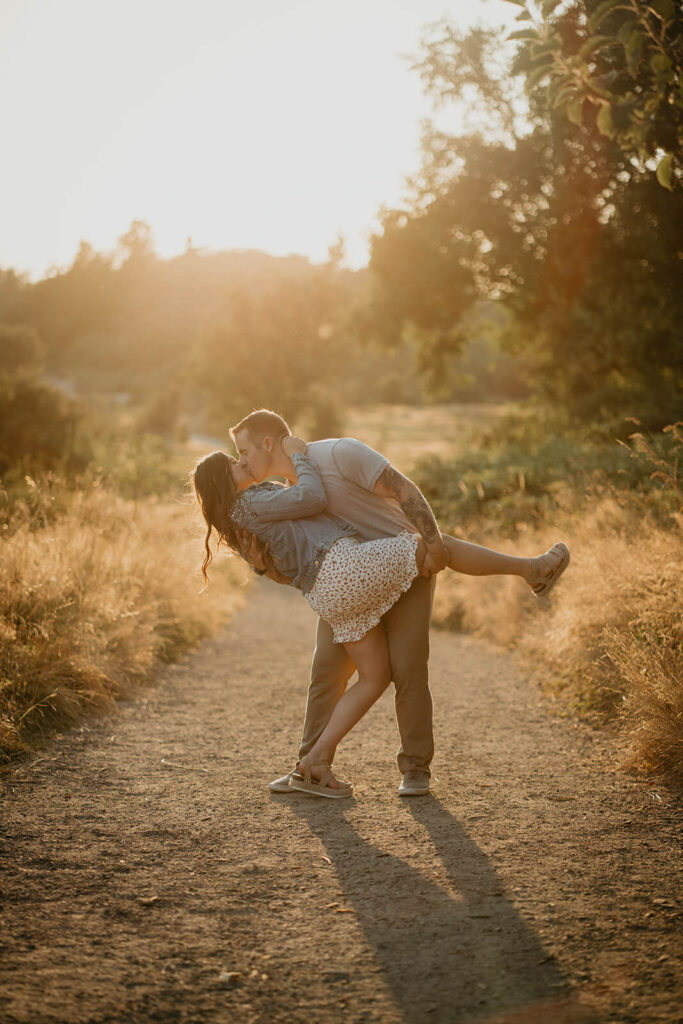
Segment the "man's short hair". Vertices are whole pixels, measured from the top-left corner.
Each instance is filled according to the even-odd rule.
[[[230,429],[230,434],[234,441],[236,432],[247,431],[252,442],[260,445],[267,435],[277,440],[291,433],[287,423],[281,416],[268,409],[259,409],[250,413]]]

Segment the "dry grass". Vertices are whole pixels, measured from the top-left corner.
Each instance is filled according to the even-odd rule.
[[[572,565],[546,604],[537,601],[522,581],[514,578],[475,579],[451,576],[440,580],[435,603],[435,622],[450,627],[472,631],[525,652],[547,690],[563,693],[577,711],[601,721],[617,719],[627,751],[626,764],[683,783],[683,587],[680,568],[683,561],[683,536],[680,529],[666,529],[612,498],[605,498],[588,514],[569,521],[565,529],[526,534],[523,541],[510,542],[504,549],[515,554],[533,554],[563,536],[572,548]]]
[[[682,519],[671,512],[680,502],[678,471],[683,441],[680,426],[671,426],[661,437],[669,437],[669,456],[664,455],[640,432],[631,436],[632,455],[644,461],[651,485],[639,484],[639,494],[613,490],[605,480],[615,460],[609,450],[589,458],[583,484],[559,481],[550,488],[547,499],[536,507],[524,491],[476,509],[462,536],[519,555],[537,554],[559,539],[566,539],[572,550],[572,565],[548,602],[538,602],[518,577],[470,578],[448,573],[439,577],[432,621],[442,627],[480,634],[528,655],[528,662],[547,692],[559,693],[570,708],[596,722],[619,722],[626,764],[683,784],[683,598],[680,567],[683,561]],[[349,411],[348,431],[384,453],[410,477],[417,460],[433,454],[456,465],[482,443],[476,432],[495,423],[506,412],[503,406],[443,405],[418,409],[404,406],[365,407]],[[515,453],[487,449],[493,486]],[[441,511],[447,518],[452,504],[442,494]],[[544,456],[549,460],[568,455],[552,450]],[[459,523],[462,509],[452,509],[452,518]],[[572,464],[581,454],[580,446],[568,461]],[[535,467],[540,480],[544,480],[544,466]]]
[[[200,596],[201,580],[198,569],[202,554],[202,532],[195,509],[165,500],[129,501],[96,487],[61,498],[64,508],[56,518],[37,530],[35,522],[23,522],[1,542],[2,571],[0,577],[0,756],[8,758],[26,750],[45,733],[76,721],[91,709],[106,706],[136,683],[149,677],[158,661],[169,661],[226,621],[241,601],[245,571],[236,558],[217,562],[215,586]]]

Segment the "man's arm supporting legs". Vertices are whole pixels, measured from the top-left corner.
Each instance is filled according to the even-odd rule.
[[[303,757],[313,746],[326,726],[337,703],[345,691],[349,679],[355,671],[355,667],[342,645],[334,643],[332,630],[328,623],[319,618],[316,639],[316,645],[313,658],[303,731],[299,751],[299,758]]]
[[[389,649],[393,681],[395,685],[395,708],[401,744],[397,759],[399,771],[403,773],[416,770],[428,772],[434,751],[432,719],[432,700],[428,682],[429,628],[435,579],[418,577],[409,589],[383,618]]]

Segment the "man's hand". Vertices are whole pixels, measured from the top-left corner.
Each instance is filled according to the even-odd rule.
[[[242,553],[245,559],[250,565],[276,582],[287,586],[292,582],[273,568],[269,568],[266,564],[265,557],[269,551],[270,546],[269,542],[264,543],[255,535],[246,530],[238,530],[237,535]]]
[[[261,542],[257,535],[251,533],[247,530],[238,530],[236,532],[242,553],[247,562],[254,568],[260,571],[266,571],[266,565],[264,555],[269,550],[269,544]]]
[[[306,443],[302,438],[292,435],[287,435],[282,438],[281,444],[284,454],[289,457],[295,454],[305,455],[307,447]]]
[[[427,547],[427,552],[420,575],[424,577],[428,578],[444,569],[448,563],[447,552],[444,543],[439,538],[439,541]]]

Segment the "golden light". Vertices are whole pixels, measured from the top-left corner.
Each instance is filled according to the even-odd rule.
[[[0,123],[11,166],[5,166],[0,263],[41,274],[49,264],[69,264],[82,237],[99,249],[111,248],[134,217],[150,223],[160,255],[180,252],[190,237],[196,246],[214,248],[260,248],[276,254],[299,252],[321,260],[339,232],[345,235],[351,264],[364,263],[367,238],[380,204],[398,201],[405,177],[418,166],[419,120],[430,112],[418,79],[403,55],[415,52],[422,25],[446,15],[463,26],[484,17],[496,23],[511,16],[505,2],[353,0],[344,4],[263,0],[257,4],[200,0],[196,3],[125,0],[111,7],[82,0],[5,3],[1,17],[0,84],[13,103],[3,105]]]

